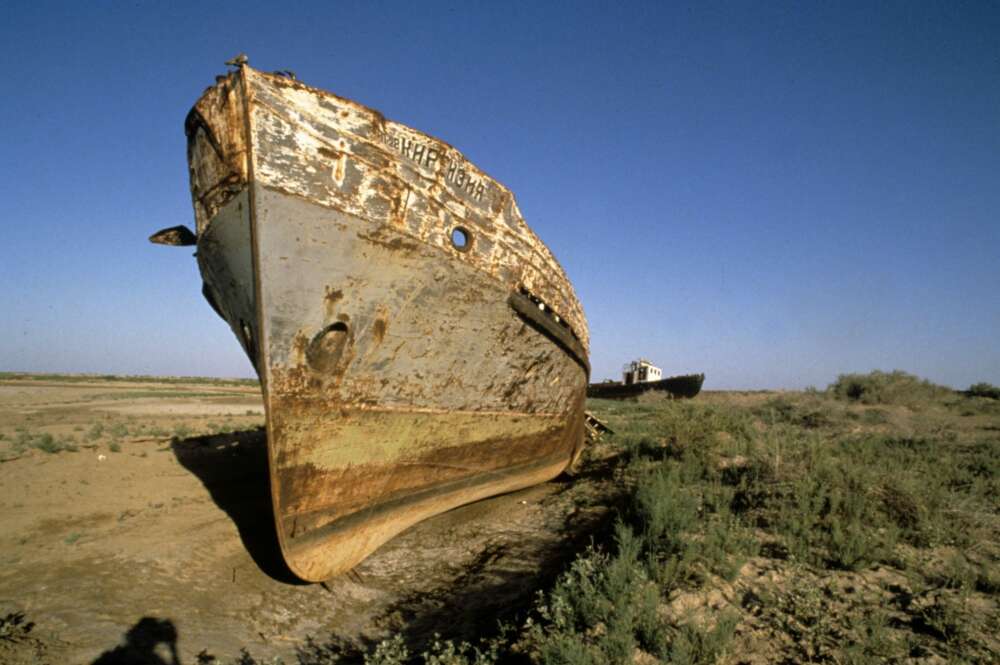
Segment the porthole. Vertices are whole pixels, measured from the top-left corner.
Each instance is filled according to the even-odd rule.
[[[467,251],[471,248],[472,242],[472,236],[469,230],[460,226],[456,226],[451,232],[450,238],[453,246],[456,250],[464,252]]]

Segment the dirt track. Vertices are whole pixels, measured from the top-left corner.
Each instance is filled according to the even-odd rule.
[[[16,650],[0,655],[16,662],[35,662],[38,647],[45,662],[64,663],[107,661],[128,632],[175,631],[180,662],[193,662],[202,650],[227,659],[246,646],[256,657],[291,656],[308,636],[349,653],[357,646],[398,631],[415,640],[438,632],[471,637],[493,628],[498,617],[529,602],[535,588],[561,566],[608,513],[607,507],[579,508],[603,479],[569,484],[560,481],[461,508],[418,525],[389,543],[348,575],[321,586],[296,583],[280,561],[271,518],[260,398],[256,388],[174,384],[60,383],[35,380],[0,383],[0,529],[0,617],[19,612],[37,624]],[[78,448],[51,453],[13,442],[45,432]],[[95,436],[94,423],[102,423],[103,433]],[[215,435],[189,435],[213,430]]]

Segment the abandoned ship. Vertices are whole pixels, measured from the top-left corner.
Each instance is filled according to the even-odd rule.
[[[623,369],[621,381],[606,381],[590,384],[587,390],[587,396],[594,398],[617,399],[635,397],[646,392],[655,391],[662,392],[674,398],[692,398],[700,392],[704,381],[704,374],[682,375],[662,378],[662,370],[648,360],[639,358],[626,364]]]
[[[589,371],[587,322],[571,285],[555,257],[526,224],[510,191],[441,140],[384,118],[378,111],[299,82],[290,73],[272,74],[253,69],[243,56],[198,99],[185,122],[195,232],[179,226],[153,234],[152,242],[196,246],[205,298],[230,326],[260,377],[266,412],[268,459],[274,518],[283,555],[291,571],[306,581],[321,581],[349,569],[391,537],[416,522],[465,503],[550,480],[574,462],[585,439],[584,404]]]

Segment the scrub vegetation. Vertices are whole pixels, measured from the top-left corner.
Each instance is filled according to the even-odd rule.
[[[277,612],[302,612],[328,597],[333,608],[357,595],[356,615],[380,601],[387,609],[357,619],[355,633],[288,638],[289,649],[256,656],[257,643],[238,655],[185,633],[187,647],[202,650],[195,662],[222,665],[320,665],[338,663],[461,665],[500,663],[542,664],[1000,662],[1000,404],[990,383],[955,392],[900,371],[841,375],[827,389],[786,392],[705,392],[693,400],[671,401],[647,395],[635,401],[591,400],[588,407],[614,431],[588,447],[578,474],[525,497],[495,499],[499,511],[536,528],[503,529],[495,515],[439,521],[462,535],[443,560],[420,559],[417,549],[373,555],[377,562],[323,589],[286,586],[256,572],[252,562],[217,579],[199,572],[199,583],[269,588],[266,605]],[[21,566],[48,550],[92,562],[96,548],[111,540],[125,553],[133,543],[160,543],[174,511],[190,511],[194,523],[231,525],[201,492],[203,482],[217,493],[260,486],[266,463],[257,394],[248,390],[242,403],[222,392],[193,399],[185,394],[212,391],[166,383],[161,404],[141,396],[103,401],[89,398],[116,389],[97,384],[76,397],[13,406],[0,426],[0,457],[13,482],[36,468],[62,474],[43,491],[88,508],[79,519],[51,520],[20,532],[23,544],[6,552],[8,566]],[[0,619],[0,662],[60,662],[61,642],[42,640],[22,613]],[[134,477],[143,479],[134,502],[117,489],[91,504],[86,497]],[[437,581],[421,586],[409,578],[394,587],[400,559]],[[426,529],[407,546],[433,550],[448,533]],[[563,544],[557,556],[542,557],[530,539]],[[479,587],[505,578],[490,568],[520,571],[504,585]],[[10,496],[10,516],[24,515],[21,496]],[[247,514],[257,515],[267,504],[248,503]],[[237,518],[242,505],[221,494]],[[245,557],[242,543],[230,546]]]
[[[121,452],[122,446],[134,441],[161,440],[167,443],[176,442],[192,437],[206,437],[214,435],[248,430],[262,425],[263,417],[252,411],[249,415],[228,416],[218,421],[210,417],[190,417],[163,422],[162,418],[152,419],[106,416],[84,428],[78,425],[68,431],[67,425],[56,419],[39,422],[31,427],[24,425],[17,426],[11,431],[0,431],[0,461],[15,459],[30,453],[34,450],[47,454],[70,453],[107,446],[112,452]]]
[[[611,527],[593,540],[549,587],[540,589],[519,615],[477,641],[437,636],[415,644],[396,634],[360,653],[310,642],[298,654],[299,664],[346,662],[456,664],[507,662],[577,664],[617,663],[872,662],[995,662],[1000,656],[1000,557],[998,505],[1000,498],[1000,404],[983,388],[957,393],[902,372],[841,375],[826,391],[705,394],[692,401],[643,400],[636,402],[591,401],[590,408],[616,432],[592,448],[585,466],[608,465],[626,491]],[[256,662],[246,652],[239,663]]]
[[[139,375],[79,374],[37,373],[13,372],[0,372],[0,381],[34,381],[48,383],[56,382],[69,383],[87,383],[92,382],[172,384],[193,385],[228,386],[259,386],[259,381],[255,379],[200,377],[170,377]]]
[[[5,409],[0,416],[0,462],[18,459],[35,451],[47,454],[72,453],[106,447],[117,453],[131,442],[158,439],[168,442],[250,429],[262,425],[263,415],[260,410],[248,409],[221,416],[210,411],[205,415],[186,414],[182,405],[177,416],[167,410],[157,416],[143,411],[156,411],[155,407],[172,401],[199,404],[222,403],[256,397],[256,380],[242,380],[131,376],[32,374],[0,372],[0,383],[21,390],[37,385],[43,390],[61,385],[78,386],[87,391],[60,404],[44,404],[43,408]],[[124,413],[104,407],[125,404]],[[141,391],[130,387],[132,383],[148,384]],[[133,416],[126,411],[137,404],[139,413]],[[142,404],[154,405],[154,409],[142,410]],[[191,390],[192,386],[203,386],[204,390]]]

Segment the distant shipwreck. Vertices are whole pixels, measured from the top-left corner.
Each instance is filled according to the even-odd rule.
[[[375,110],[299,82],[288,73],[270,74],[250,68],[243,56],[198,99],[185,124],[196,233],[180,226],[153,234],[152,242],[196,246],[205,298],[232,329],[260,377],[266,410],[271,495],[281,550],[290,569],[303,580],[318,581],[346,571],[395,534],[422,519],[475,500],[543,482],[560,474],[578,458],[585,438],[584,404],[589,371],[587,322],[572,287],[558,262],[523,220],[511,192],[442,141],[387,119]]]
[[[623,369],[623,380],[619,382],[610,380],[588,385],[587,396],[594,398],[608,398],[613,399],[635,397],[649,391],[659,391],[675,398],[692,398],[700,392],[704,381],[704,374],[684,375],[662,378],[662,370],[646,359],[639,359],[626,364]]]

